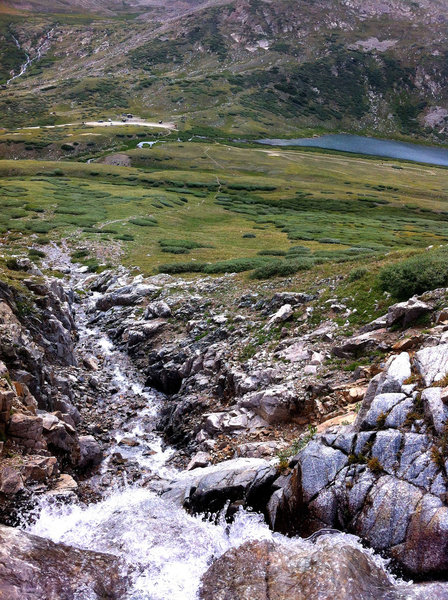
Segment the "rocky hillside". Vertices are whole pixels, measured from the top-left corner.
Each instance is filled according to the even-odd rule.
[[[11,40],[11,32],[19,40],[21,47],[32,56],[43,35],[51,29],[51,42],[26,75],[5,90],[2,102],[22,107],[29,119],[48,120],[61,98],[70,104],[70,113],[95,114],[100,110],[109,114],[130,110],[167,117],[178,116],[187,123],[217,127],[235,133],[265,133],[295,131],[301,128],[347,129],[422,136],[444,139],[447,115],[446,24],[446,2],[409,3],[403,0],[365,3],[328,0],[310,3],[282,0],[278,3],[237,0],[228,3],[196,4],[181,17],[152,13],[112,21],[103,16],[84,23],[64,22],[64,17],[4,20],[3,78],[18,68],[23,56]],[[29,92],[37,87],[43,91],[38,104],[32,105]],[[172,10],[184,11],[185,3]],[[19,123],[17,115],[9,123]]]
[[[317,281],[308,294],[295,292],[293,280],[282,281],[284,292],[275,284],[250,284],[232,275],[185,280],[164,274],[145,278],[121,267],[90,275],[87,267],[74,266],[57,246],[46,247],[46,252],[67,275],[62,285],[47,266],[45,274],[27,259],[16,258],[2,278],[0,310],[0,520],[13,525],[18,517],[30,520],[29,508],[47,502],[76,507],[76,531],[82,526],[77,499],[94,500],[95,521],[113,519],[112,537],[103,533],[101,548],[112,546],[108,555],[77,541],[76,548],[1,526],[1,585],[12,598],[38,599],[50,589],[61,589],[68,600],[74,599],[79,590],[106,590],[110,598],[120,597],[131,588],[136,564],[120,549],[120,561],[114,548],[119,539],[116,504],[110,517],[103,495],[132,481],[138,493],[155,494],[163,509],[218,514],[232,521],[243,507],[260,512],[273,531],[310,537],[309,541],[263,537],[230,550],[203,575],[200,598],[214,598],[270,598],[337,598],[348,600],[361,585],[366,598],[447,598],[448,590],[440,575],[447,571],[447,464],[448,292],[444,287],[396,304],[390,300],[384,314],[347,337],[343,321],[351,314],[346,302],[331,299],[320,305],[322,295],[336,291],[338,278]],[[366,553],[356,539],[341,532],[351,533],[392,559],[404,574],[433,582],[415,586],[392,579],[381,562]],[[151,429],[156,422],[160,434],[176,449],[166,454],[168,470],[160,468],[161,448],[154,445]],[[17,580],[17,574],[40,566],[44,555],[46,563],[31,585]],[[152,393],[164,409],[156,415],[147,412]],[[157,456],[155,472],[147,457]],[[149,512],[154,507],[144,504],[145,523]],[[311,571],[303,566],[310,562],[320,567]],[[139,507],[131,507],[133,522]],[[175,520],[176,537],[181,523]],[[301,588],[294,583],[300,574]]]
[[[33,13],[79,13],[109,15],[115,15],[124,12],[157,12],[160,14],[179,16],[179,15],[204,5],[216,4],[220,1],[200,0],[178,0],[169,3],[169,6],[162,0],[53,0],[49,1],[43,0],[6,0],[5,5],[5,12],[10,11],[17,11]]]

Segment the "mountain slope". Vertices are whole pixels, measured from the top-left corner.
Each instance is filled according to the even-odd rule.
[[[21,22],[18,18],[7,26],[31,53],[43,34],[53,28],[51,42],[43,58],[2,94],[17,106],[26,106],[31,90],[39,88],[43,91],[37,119],[48,118],[50,112],[89,116],[108,111],[132,110],[141,114],[174,117],[197,125],[218,127],[230,133],[271,133],[274,126],[277,131],[293,132],[304,128],[334,130],[347,129],[445,139],[448,113],[448,46],[446,20],[447,0],[415,3],[402,0],[367,1],[353,0],[278,1],[246,0],[207,3],[195,2],[175,2],[168,13],[159,1],[126,3],[126,9],[137,8],[144,10],[140,15],[115,18],[93,16],[87,21],[42,15]],[[40,38],[33,25],[41,27]],[[11,124],[20,124],[17,115]]]

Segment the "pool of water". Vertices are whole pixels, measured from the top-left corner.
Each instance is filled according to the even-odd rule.
[[[427,146],[405,142],[374,138],[345,134],[332,134],[314,138],[282,139],[265,139],[257,140],[258,143],[275,146],[290,146],[313,147],[375,156],[392,158],[437,165],[448,166],[448,148]]]

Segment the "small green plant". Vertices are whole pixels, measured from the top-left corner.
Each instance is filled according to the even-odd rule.
[[[289,459],[297,454],[301,450],[313,439],[317,432],[317,428],[309,423],[307,433],[301,435],[298,439],[294,441],[292,445],[278,453],[279,463],[279,469],[283,470],[287,467],[289,463]]]
[[[30,248],[28,251],[28,254],[30,258],[45,258],[46,254],[42,251],[34,248]]]
[[[387,417],[387,416],[388,415],[383,412],[381,412],[378,416],[377,418],[376,425],[378,429],[380,429],[384,427]]]
[[[383,470],[381,463],[377,457],[372,457],[367,461],[367,465],[371,472],[375,474],[380,474]]]
[[[448,372],[444,377],[437,381],[433,382],[432,387],[441,387],[443,388],[448,386]]]
[[[434,464],[440,469],[444,469],[445,461],[445,459],[443,453],[438,447],[434,445],[431,449],[431,459]]]
[[[352,270],[349,274],[348,278],[347,278],[349,282],[354,282],[359,280],[363,278],[367,275],[369,271],[366,267],[359,267],[357,268]]]

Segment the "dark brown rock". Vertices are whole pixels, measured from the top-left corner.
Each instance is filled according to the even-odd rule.
[[[96,597],[111,600],[123,599],[126,587],[126,579],[120,575],[120,566],[117,558],[106,554],[77,549],[50,541],[12,528],[0,526],[0,598],[7,600],[72,600],[89,597],[94,593]]]

